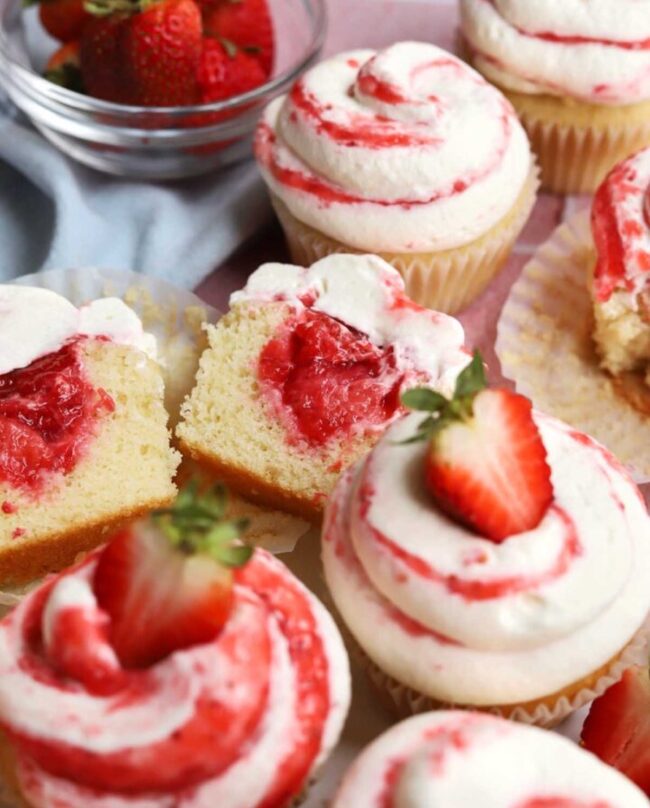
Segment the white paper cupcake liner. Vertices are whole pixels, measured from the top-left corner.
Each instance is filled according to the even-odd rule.
[[[156,335],[165,384],[165,401],[172,429],[177,421],[181,403],[193,386],[200,356],[207,343],[203,323],[216,323],[222,313],[192,293],[160,279],[132,272],[88,267],[40,272],[16,279],[15,284],[46,288],[61,294],[78,307],[100,297],[115,296],[123,299],[140,317],[146,330]],[[288,515],[257,507],[233,497],[233,510],[251,520],[250,534],[253,541],[276,553],[291,552],[298,540],[310,527],[308,523]],[[34,584],[24,587],[0,591],[0,616],[19,601]]]
[[[554,701],[550,696],[547,702],[530,705],[479,706],[441,702],[402,683],[381,669],[353,639],[351,651],[365,672],[371,684],[389,710],[400,719],[437,709],[465,709],[491,713],[507,719],[551,729],[557,726],[570,715],[595,699],[621,678],[626,669],[647,665],[650,628],[650,616],[629,642],[613,660],[605,666],[603,671],[590,686],[584,687],[569,696],[559,695]]]
[[[588,212],[583,211],[556,229],[526,265],[511,290],[497,325],[496,353],[501,363],[503,375],[513,381],[517,390],[531,399],[535,407],[562,420],[593,437],[605,446],[627,467],[638,483],[650,482],[650,418],[645,417],[615,391],[608,375],[601,368],[592,342],[593,312],[587,281],[594,252]]]

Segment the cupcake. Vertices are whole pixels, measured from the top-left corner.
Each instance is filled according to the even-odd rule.
[[[307,266],[325,255],[337,252],[367,252],[381,255],[404,275],[408,295],[421,304],[450,314],[471,303],[501,267],[533,206],[538,179],[526,136],[506,99],[456,57],[428,43],[399,43],[379,52],[364,50],[340,54],[307,71],[286,95],[269,104],[256,131],[255,154],[295,262]]]
[[[381,697],[400,715],[448,705],[486,710],[527,722],[551,726],[594,696],[647,654],[645,623],[650,604],[647,582],[650,571],[649,519],[637,488],[614,458],[591,438],[533,410],[527,398],[505,390],[484,389],[480,362],[477,358],[459,377],[452,401],[422,388],[404,396],[409,405],[430,411],[425,419],[413,412],[391,427],[365,459],[342,476],[327,507],[324,531],[323,558],[327,584],[342,618],[360,647],[362,661]]]
[[[475,805],[484,808],[647,808],[647,801],[642,792],[623,776],[566,738],[534,727],[526,727],[483,714],[443,711],[410,718],[389,730],[364,750],[349,770],[331,808],[372,808],[391,805],[413,808],[468,808]]]
[[[279,264],[263,264],[249,279],[244,289],[232,294],[230,312],[215,325],[208,328],[210,347],[203,353],[194,389],[182,409],[182,420],[176,431],[184,451],[246,498],[318,521],[340,471],[365,453],[390,423],[404,413],[399,394],[410,386],[425,383],[450,394],[458,374],[469,361],[462,326],[455,318],[420,307],[405,295],[403,282],[397,270],[376,256],[336,254],[320,260],[308,268]]]
[[[117,535],[107,547],[35,590],[0,623],[0,724],[5,734],[2,758],[5,774],[30,808],[130,808],[251,808],[264,805],[282,808],[301,795],[310,778],[338,740],[349,702],[349,670],[343,644],[327,611],[280,562],[263,550],[253,551],[236,540],[244,525],[222,520],[226,500],[221,489],[200,497],[191,487],[182,493],[173,507]]]
[[[505,376],[514,380],[519,391],[531,397],[535,406],[594,436],[633,471],[638,481],[650,480],[650,209],[648,191],[650,184],[650,147],[627,158],[610,171],[594,196],[591,211],[581,211],[559,227],[528,262],[511,290],[498,322],[496,349]]]
[[[461,30],[472,64],[507,95],[523,122],[541,166],[543,187],[563,193],[593,192],[610,168],[617,162],[650,143],[650,2],[646,0],[622,0],[585,3],[581,0],[514,2],[503,0],[461,0]]]
[[[170,447],[161,368],[156,359],[156,338],[144,331],[138,316],[118,298],[103,298],[78,309],[65,298],[48,289],[8,285],[0,286],[0,585],[20,585],[73,562],[77,554],[103,543],[106,530],[128,519],[171,503],[177,493],[173,478],[180,456]]]

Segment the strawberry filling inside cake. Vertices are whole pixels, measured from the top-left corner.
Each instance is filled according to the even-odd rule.
[[[375,346],[364,334],[324,314],[307,309],[283,326],[280,334],[268,342],[261,353],[258,368],[258,375],[268,400],[284,417],[290,439],[293,432],[313,446],[319,446],[334,438],[345,438],[358,427],[377,427],[391,420],[400,407],[399,396],[404,374],[398,369],[392,346]]]
[[[95,422],[104,414],[114,411],[114,401],[105,390],[93,387],[85,373],[79,351],[79,340],[73,340],[59,350],[38,359],[26,367],[0,375],[0,480],[14,486],[26,488],[36,493],[41,490],[48,475],[55,472],[68,473],[75,467],[94,431]]]
[[[141,523],[120,533],[105,549],[37,590],[0,624],[0,723],[15,749],[21,789],[31,805],[93,808],[103,806],[215,808],[277,808],[298,795],[312,772],[338,738],[349,702],[349,675],[343,645],[327,612],[284,566],[265,551],[246,548],[228,543],[242,525],[225,522],[207,527],[206,508],[196,498],[174,513],[174,530],[185,531],[173,548],[161,544],[157,523]],[[216,562],[194,546],[220,552]]]

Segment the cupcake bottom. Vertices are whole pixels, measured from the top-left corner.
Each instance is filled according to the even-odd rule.
[[[500,88],[510,100],[527,132],[541,169],[542,187],[547,190],[567,194],[593,192],[614,165],[650,143],[650,102],[614,107],[591,104],[571,99],[544,95],[529,95]]]
[[[482,236],[466,245],[443,251],[427,253],[377,253],[395,267],[404,278],[407,294],[420,305],[452,314],[464,308],[476,298],[504,265],[518,236],[527,220],[534,204],[539,183],[536,165],[531,171],[517,200],[507,215]],[[296,219],[280,199],[272,194],[272,202],[285,234],[292,259],[297,265],[308,266],[327,255],[340,252],[355,253],[361,252],[335,240]]]
[[[480,706],[439,701],[402,683],[380,668],[353,639],[350,644],[349,649],[363,670],[378,699],[386,709],[400,720],[418,714],[440,709],[464,709],[490,713],[508,719],[552,729],[572,713],[590,702],[621,678],[626,669],[647,663],[648,637],[650,630],[650,620],[648,620],[616,657],[588,676],[567,686],[560,691],[529,702],[504,705]]]

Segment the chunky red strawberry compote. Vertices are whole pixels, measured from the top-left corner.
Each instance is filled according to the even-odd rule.
[[[356,425],[377,427],[391,420],[400,406],[399,395],[403,374],[397,369],[393,348],[374,346],[367,336],[324,314],[306,309],[302,314],[282,327],[282,332],[266,345],[260,357],[258,375],[266,394],[281,402],[290,413],[296,429],[311,445],[319,446],[333,438],[350,435]]]
[[[81,355],[83,340],[75,340],[53,353],[37,359],[28,366],[0,375],[0,481],[36,492],[40,490],[48,474],[59,472],[70,473],[83,454],[87,441],[91,438],[96,420],[114,409],[114,402],[104,390],[94,388],[85,372]]]
[[[444,711],[438,710],[404,721],[386,732],[365,749],[349,770],[331,808],[430,808],[436,806],[447,808],[578,808],[644,808],[647,802],[642,792],[624,777],[559,734],[474,712]]]
[[[349,696],[349,676],[344,648],[329,615],[315,598],[271,555],[258,549],[245,567],[230,570],[220,564],[245,563],[244,548],[223,545],[232,535],[232,522],[206,528],[186,528],[203,504],[195,499],[174,524],[188,533],[172,548],[161,542],[157,526],[143,523],[119,535],[107,548],[37,590],[0,624],[0,722],[16,751],[20,786],[30,805],[66,808],[215,808],[280,808],[300,792],[310,774],[336,742],[346,713]],[[216,549],[218,562],[202,554]],[[141,653],[135,655],[134,636]]]

